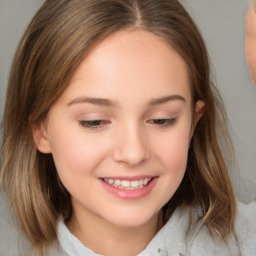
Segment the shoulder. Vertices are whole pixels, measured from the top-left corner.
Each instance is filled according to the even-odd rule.
[[[230,235],[227,241],[224,242],[222,238],[218,235],[214,236],[211,234],[207,226],[204,221],[200,207],[193,210],[194,217],[194,221],[190,227],[188,234],[186,238],[187,254],[184,255],[196,256],[200,255],[205,256],[214,256],[218,255],[225,256],[241,256],[240,253],[239,247],[237,244],[236,238],[234,234]]]
[[[61,249],[59,246],[59,244],[57,240],[53,242],[47,249],[47,256],[66,256],[66,255]]]
[[[235,223],[235,232],[231,234],[226,242],[223,242],[221,238],[213,238],[204,224],[200,226],[197,233],[194,233],[191,237],[192,241],[191,246],[191,255],[221,255],[225,256],[234,255],[252,256],[256,255],[256,201],[246,205],[238,202],[238,209],[237,217]],[[200,225],[200,222],[197,224]]]
[[[238,225],[245,224],[250,226],[254,226],[255,229],[256,223],[255,224],[256,218],[256,201],[254,201],[248,204],[245,204],[238,202],[238,211],[237,220],[236,224]],[[255,225],[250,225],[253,224]]]
[[[246,204],[238,203],[238,210],[237,217],[235,225],[235,233],[238,244],[240,249],[243,254],[241,255],[256,255],[256,205],[256,201]]]
[[[234,236],[229,242],[229,244],[224,243],[221,238],[214,239],[211,235],[207,227],[204,223],[203,218],[203,213],[201,207],[185,207],[183,208],[177,208],[170,219],[163,228],[162,233],[164,233],[164,238],[166,251],[166,255],[170,255],[203,256],[214,256],[218,255],[225,256],[238,256],[238,248],[232,245],[236,243]]]

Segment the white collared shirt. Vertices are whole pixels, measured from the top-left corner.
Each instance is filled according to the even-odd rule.
[[[205,225],[203,225],[200,215],[200,209],[186,208],[185,209],[177,208],[169,220],[148,245],[138,256],[256,256],[256,202],[246,205],[239,203],[238,208],[238,214],[235,229],[235,233],[230,235],[226,243],[225,243],[219,238],[213,239]],[[57,229],[58,239],[58,245],[53,246],[50,251],[49,256],[100,256],[87,248],[71,233],[63,222],[59,220]]]

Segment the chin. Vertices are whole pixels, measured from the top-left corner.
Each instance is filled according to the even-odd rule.
[[[158,217],[159,211],[155,212],[151,212],[153,213],[147,212],[143,213],[139,212],[135,213],[130,213],[128,212],[120,214],[115,213],[114,215],[109,218],[105,218],[115,226],[122,228],[134,228],[143,226],[152,221],[153,218],[158,219]]]

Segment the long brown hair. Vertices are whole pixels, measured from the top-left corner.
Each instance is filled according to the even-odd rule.
[[[72,213],[72,208],[69,194],[59,180],[52,157],[41,153],[36,149],[32,134],[33,127],[45,118],[49,110],[66,88],[73,74],[81,62],[96,44],[116,31],[131,29],[139,29],[151,32],[156,35],[161,37],[175,49],[185,61],[188,67],[194,105],[197,100],[205,101],[205,111],[196,128],[190,147],[186,174],[179,188],[171,199],[163,208],[164,220],[167,221],[177,206],[194,206],[201,205],[204,213],[203,220],[212,234],[216,231],[224,238],[233,231],[236,212],[236,202],[224,160],[217,140],[216,129],[219,119],[224,125],[225,119],[225,113],[214,85],[210,83],[209,63],[205,45],[196,26],[188,14],[177,0],[47,0],[32,20],[20,43],[13,62],[8,85],[3,122],[3,140],[1,152],[2,165],[1,170],[1,187],[8,197],[21,229],[35,248],[42,248],[56,238],[56,224],[59,217],[69,220]]]

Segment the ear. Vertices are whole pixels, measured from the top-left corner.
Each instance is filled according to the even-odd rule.
[[[194,131],[196,127],[199,120],[200,120],[204,113],[205,109],[205,104],[202,100],[198,100],[195,105],[194,112],[194,116],[192,126],[190,137],[190,139],[191,139],[194,133]]]
[[[51,148],[48,140],[47,133],[46,124],[46,120],[45,120],[41,122],[35,125],[34,124],[33,131],[33,138],[37,148],[41,153],[47,154],[51,153]]]

